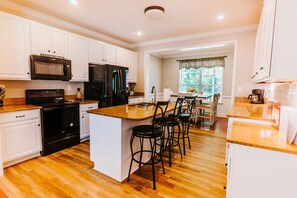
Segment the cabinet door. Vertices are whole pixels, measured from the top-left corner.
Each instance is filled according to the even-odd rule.
[[[72,34],[71,33],[69,41],[70,40],[69,50],[70,54],[69,58],[71,59],[71,63],[72,67],[71,66],[72,72],[72,80],[70,81],[88,81],[88,39],[78,35]]]
[[[103,43],[100,42],[95,40],[89,39],[89,63],[91,63],[104,64],[103,51]]]
[[[137,82],[137,53],[135,52],[130,51],[129,54],[129,60],[128,64],[129,66],[129,70],[128,81],[131,82]]]
[[[258,31],[257,35],[254,64],[254,76],[253,80],[256,81],[262,80],[270,76],[272,51],[273,37],[275,18],[275,14],[276,0],[265,0],[264,3],[264,8],[263,6],[260,22]]]
[[[33,22],[31,22],[31,53],[34,54],[40,55],[42,53],[46,54],[50,54],[52,53],[51,38],[51,28],[48,26],[41,24]]]
[[[15,122],[10,124],[2,125],[0,129],[1,133],[1,141],[2,145],[3,161],[5,162],[9,161],[35,153],[40,152],[41,150],[41,129],[39,120],[32,120],[28,121]]]
[[[53,28],[51,28],[51,34],[52,50],[52,54],[55,55],[61,56],[63,57],[67,57],[68,53],[67,55],[68,34],[67,32]]]
[[[129,67],[128,63],[129,59],[129,51],[125,49],[121,48],[117,48],[116,52],[117,60],[116,65],[120,66]]]
[[[29,21],[23,19],[6,13],[0,12],[0,28],[1,26],[0,35],[0,42],[2,47],[0,47],[0,52],[1,56],[0,61],[0,79],[5,80],[30,80],[30,73],[29,56],[30,54]]]
[[[116,65],[117,61],[116,52],[116,47],[112,45],[104,44],[104,60],[106,64]]]

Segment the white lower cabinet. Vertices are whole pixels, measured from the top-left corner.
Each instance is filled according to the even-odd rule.
[[[14,112],[4,113],[0,114],[0,128],[2,156],[2,163],[4,163],[4,167],[12,165],[17,163],[40,155],[40,151],[42,150],[41,135],[40,109],[36,110],[31,110]]]
[[[264,149],[230,143],[227,167],[227,198],[264,198],[262,197],[277,198],[283,197],[290,198],[296,198],[297,194],[295,181],[297,177],[297,173],[296,169],[297,165],[297,155]]]
[[[80,137],[81,141],[85,141],[85,140],[89,139],[90,133],[90,129],[89,114],[86,112],[87,110],[98,109],[98,103],[92,103],[90,104],[81,104],[80,107]]]

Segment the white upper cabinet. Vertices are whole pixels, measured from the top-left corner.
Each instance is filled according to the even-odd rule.
[[[116,63],[116,47],[112,45],[106,44],[97,40],[89,39],[89,61],[90,63],[101,64],[108,64],[115,65]]]
[[[117,61],[116,52],[116,47],[112,45],[106,44],[104,44],[104,51],[103,49],[104,60],[106,64],[115,65],[116,65],[116,59]]]
[[[30,40],[29,21],[22,18],[18,17],[2,12],[0,12],[0,44],[1,42],[0,52],[1,56],[0,61],[0,80],[30,80],[30,66],[29,62],[30,48]]]
[[[103,43],[99,41],[91,39],[89,39],[89,63],[102,64],[104,64],[103,51]]]
[[[293,25],[297,20],[297,0],[288,0],[284,1],[278,0],[265,0],[258,31],[256,43],[254,66],[254,72],[252,78],[254,82],[270,81],[297,80],[297,68],[295,64],[295,56],[296,58],[295,48],[297,45],[297,26]]]
[[[71,61],[72,77],[71,81],[77,81],[79,82],[88,81],[88,38],[84,37],[74,34],[70,34],[69,39],[69,58]]]
[[[117,65],[120,66],[128,67],[129,69],[128,82],[137,82],[137,53],[132,51],[131,51],[121,48],[118,47],[117,50]]]
[[[68,50],[68,33],[64,31],[41,24],[35,22],[31,22],[31,54],[35,54],[39,55],[40,53],[54,55],[66,57],[68,56],[67,48]]]
[[[129,52],[129,60],[128,58],[129,71],[128,82],[137,82],[137,65],[138,57],[136,52],[130,51]]]

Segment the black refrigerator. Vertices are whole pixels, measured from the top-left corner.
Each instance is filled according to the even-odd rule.
[[[89,82],[84,82],[84,91],[85,99],[90,100],[99,100],[99,108],[119,105],[128,104],[128,83],[127,79],[128,75],[128,68],[110,65],[103,65],[89,64]]]

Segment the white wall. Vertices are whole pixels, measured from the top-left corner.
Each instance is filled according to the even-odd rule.
[[[297,108],[297,85],[292,86],[291,93],[290,95],[289,93],[289,89],[290,89],[289,85],[288,85],[284,83],[274,83],[270,85],[270,93],[266,96],[271,100],[275,102],[279,102],[284,106],[289,106]]]
[[[83,83],[59,81],[39,80],[32,80],[30,81],[0,81],[0,85],[4,85],[6,89],[6,98],[21,98],[25,97],[25,89],[64,89],[65,93],[65,95],[75,95],[77,90],[77,88],[81,88],[83,92]],[[68,85],[71,85],[71,90],[68,90]]]
[[[251,78],[253,71],[254,49],[255,48],[256,30],[244,32],[228,34],[217,36],[211,36],[207,37],[188,40],[163,44],[154,45],[150,46],[142,47],[136,49],[139,53],[138,66],[138,81],[136,87],[136,91],[145,91],[145,76],[144,61],[146,51],[151,51],[163,49],[171,49],[189,46],[199,45],[211,43],[215,43],[229,41],[237,41],[237,56],[235,80],[234,96],[243,96],[245,97],[250,94],[252,89],[260,87],[265,87],[266,89],[267,85],[257,85],[252,82]]]
[[[152,86],[155,86],[157,92],[163,92],[162,77],[162,59],[158,57],[151,55],[150,54],[149,69],[149,87],[151,90]]]

